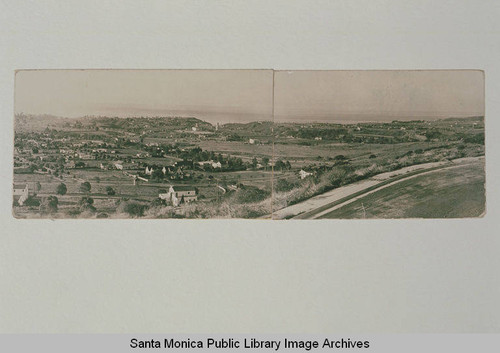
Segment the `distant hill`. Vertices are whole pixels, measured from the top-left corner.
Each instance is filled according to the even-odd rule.
[[[42,131],[48,128],[54,129],[77,128],[107,129],[128,131],[138,133],[145,131],[190,131],[194,130],[199,131],[215,131],[216,127],[210,123],[195,117],[167,116],[145,117],[128,117],[124,118],[101,116],[88,116],[77,118],[68,118],[45,114],[39,115],[21,114],[15,114],[15,131]],[[236,134],[240,136],[249,136],[254,135],[267,136],[272,134],[273,129],[279,129],[284,126],[295,126],[304,125],[304,122],[289,122],[255,121],[247,123],[228,123],[220,125],[218,129],[221,132],[227,134]],[[484,122],[484,116],[472,116],[470,117],[450,117],[436,120],[436,121],[455,122],[471,121],[472,122]],[[342,125],[337,121],[333,121],[329,123],[325,122],[307,123],[307,125],[319,127],[323,126]],[[393,122],[408,123],[415,122],[419,120],[407,121],[394,120]],[[390,123],[386,121],[377,123]]]
[[[16,114],[14,120],[14,125],[15,131],[40,131],[45,129],[48,127],[57,126],[63,124],[71,119],[61,117],[47,114],[38,115],[34,115],[24,114]]]
[[[264,136],[272,134],[272,129],[274,125],[272,121],[257,121],[259,122],[241,123],[228,123],[223,125],[221,129],[222,132],[226,132],[239,133],[243,135],[262,135]]]
[[[212,131],[216,128],[209,123],[194,117],[131,117],[125,118],[98,116],[88,116],[77,118],[68,118],[51,115],[37,115],[17,114],[15,117],[15,131],[40,131],[49,128],[82,127],[86,127],[130,130],[148,128],[163,128],[169,130],[191,130],[195,127],[198,131]]]
[[[472,116],[470,117],[451,117],[442,119],[440,120],[447,121],[476,121],[480,122],[484,121],[484,116]]]

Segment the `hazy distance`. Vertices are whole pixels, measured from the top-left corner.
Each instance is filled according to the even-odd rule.
[[[378,121],[428,119],[455,117],[480,116],[484,115],[484,73],[477,70],[432,70],[412,71],[397,70],[393,71],[275,71],[274,121],[278,122],[331,121]]]
[[[244,122],[273,119],[273,70],[21,70],[16,73],[15,102],[15,113],[36,114],[48,114],[65,117],[100,116],[193,116],[211,123]],[[396,71],[274,71],[274,121],[279,122],[306,122],[311,121],[334,122],[378,121],[428,119],[484,115],[484,73],[476,70],[442,70]]]
[[[193,116],[212,123],[221,122],[245,122],[259,120],[272,120],[272,96],[273,74],[271,70],[22,70],[16,73],[15,104],[15,113],[36,114],[49,114],[64,117],[78,117],[94,115],[126,117],[131,116]]]

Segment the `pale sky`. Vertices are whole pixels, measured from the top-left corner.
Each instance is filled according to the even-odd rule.
[[[482,71],[464,70],[427,70],[423,71],[275,71],[275,121],[295,121],[368,120],[380,121],[385,120],[411,120],[416,118],[431,119],[453,116],[458,117],[484,115],[484,77]]]
[[[29,114],[50,114],[66,117],[79,117],[87,115],[126,116],[194,116],[213,123],[218,122],[238,121],[243,122],[258,120],[272,120],[272,71],[268,70],[32,70],[20,71],[16,74],[15,112]]]
[[[272,120],[273,100],[273,74],[271,70],[23,70],[16,73],[15,113],[48,114],[66,117],[79,117],[87,115],[125,116],[193,116],[211,122],[245,122],[259,120]],[[364,121],[403,120],[484,115],[484,77],[482,71],[464,70],[421,71],[276,71],[274,79],[274,103],[275,121]]]

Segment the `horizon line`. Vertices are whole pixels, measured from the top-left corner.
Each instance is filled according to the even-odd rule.
[[[211,122],[193,115],[137,115],[123,116],[101,115],[86,115],[75,117],[71,117],[56,115],[48,113],[42,113],[34,114],[21,112],[13,114],[16,117],[22,115],[35,118],[51,117],[58,119],[64,119],[75,120],[88,118],[93,119],[105,118],[128,119],[168,118],[173,119],[177,118],[182,119],[196,119],[211,125],[219,124],[223,125],[230,124],[247,124],[257,122],[270,122],[280,124],[311,124],[309,123],[326,124],[330,123],[337,124],[379,123],[386,123],[396,121],[408,122],[417,121],[433,121],[451,119],[485,118],[485,114],[452,115],[434,116],[425,115],[419,116],[418,115],[412,116],[409,115],[403,116],[392,115],[390,119],[376,120],[371,120],[367,114],[361,119],[349,119],[345,117],[330,118],[328,117],[303,121],[299,121],[300,118],[294,119],[290,119],[287,121],[271,119],[254,120],[245,122],[235,121],[224,122],[220,121]],[[405,118],[412,118],[409,120],[400,120],[397,118]],[[350,116],[357,115],[353,113]]]

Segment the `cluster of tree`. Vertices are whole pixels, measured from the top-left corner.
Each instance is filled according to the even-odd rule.
[[[89,212],[93,213],[96,212],[96,209],[94,205],[94,199],[91,197],[86,196],[81,198],[78,204],[79,204],[79,208],[80,212]]]
[[[291,163],[287,160],[286,162],[280,159],[278,160],[277,160],[274,167],[274,171],[280,171],[289,170],[292,168]]]
[[[480,132],[482,133],[471,134],[473,135],[468,135],[463,137],[463,142],[467,143],[471,143],[484,145],[485,143],[485,136],[484,132]]]
[[[338,140],[348,132],[347,128],[342,127],[326,129],[324,128],[303,128],[296,130],[289,131],[289,135],[297,138],[310,139],[320,138],[326,140]]]

